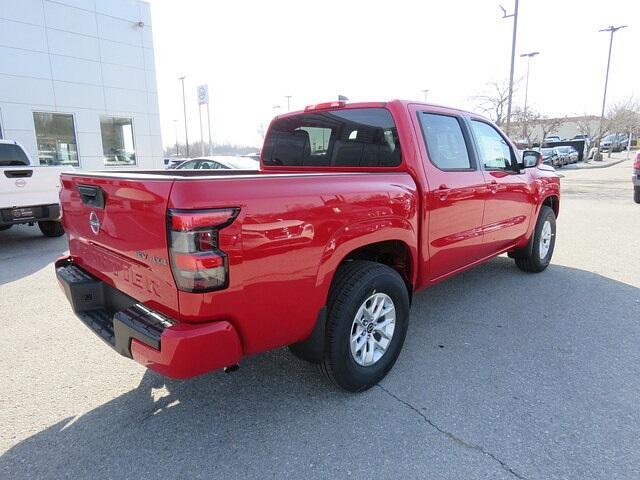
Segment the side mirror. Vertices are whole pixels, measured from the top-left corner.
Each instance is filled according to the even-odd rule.
[[[536,151],[531,150],[527,150],[523,152],[522,159],[522,164],[520,165],[523,169],[536,167],[542,162],[543,158],[541,153]]]

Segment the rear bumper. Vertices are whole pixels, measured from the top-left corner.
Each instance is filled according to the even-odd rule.
[[[55,221],[60,220],[60,204],[49,204],[47,205],[40,205],[15,208],[6,208],[0,209],[0,226],[29,223],[41,221]],[[16,212],[22,210],[30,210],[30,214],[27,216],[17,216]]]
[[[171,378],[187,378],[239,363],[242,353],[241,343],[234,327],[226,321],[195,325],[180,323],[147,307],[76,266],[68,256],[58,260],[55,265],[58,280],[77,317],[103,340],[120,354],[133,359],[154,371]]]

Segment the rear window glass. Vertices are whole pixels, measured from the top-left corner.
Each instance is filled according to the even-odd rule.
[[[388,167],[400,165],[401,159],[401,150],[396,126],[389,111],[382,108],[366,108],[307,113],[276,120],[272,125],[265,143],[265,151],[263,157],[264,164],[268,166],[311,166],[360,167]]]
[[[459,121],[455,117],[444,115],[428,113],[423,112],[418,116],[421,124],[429,157],[432,163],[441,170],[469,169],[473,168],[471,162],[462,130]]]
[[[22,148],[17,145],[13,144],[0,144],[0,166],[18,166],[29,165],[29,161],[28,158],[22,149]]]

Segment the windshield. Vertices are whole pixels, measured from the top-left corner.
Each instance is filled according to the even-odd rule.
[[[8,144],[0,143],[0,166],[20,166],[29,165],[29,160],[27,156],[20,146],[13,144]]]
[[[305,113],[278,119],[273,122],[266,140],[263,161],[266,166],[323,166],[346,167],[387,167],[400,165],[401,155],[397,129],[390,112],[383,108],[348,109]]]

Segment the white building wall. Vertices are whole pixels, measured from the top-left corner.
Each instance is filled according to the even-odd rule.
[[[104,169],[100,129],[100,115],[120,116],[133,118],[134,143],[138,168],[158,168],[163,166],[150,10],[149,4],[139,0],[0,0],[0,127],[4,138],[17,140],[26,148],[36,163],[38,156],[33,115],[35,111],[70,113],[74,114],[80,169]]]

